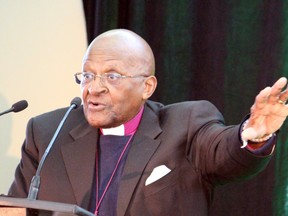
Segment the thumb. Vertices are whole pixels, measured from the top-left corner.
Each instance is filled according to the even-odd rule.
[[[243,130],[241,135],[242,139],[246,141],[249,140],[254,139],[258,137],[258,134],[254,128],[250,127],[248,128],[247,128],[244,130]]]

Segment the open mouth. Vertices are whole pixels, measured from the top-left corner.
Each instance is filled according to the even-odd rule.
[[[94,102],[90,103],[95,106],[98,106],[100,104],[98,103],[92,103]]]
[[[95,111],[100,111],[104,109],[106,107],[105,104],[101,104],[103,103],[89,101],[88,104],[88,109]]]

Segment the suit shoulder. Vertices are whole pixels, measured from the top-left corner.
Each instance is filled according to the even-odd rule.
[[[159,117],[160,121],[167,121],[168,119],[172,119],[174,123],[177,120],[181,121],[181,120],[185,121],[191,118],[192,117],[194,122],[196,122],[196,120],[203,121],[212,121],[216,120],[219,121],[223,121],[224,119],[222,115],[216,107],[210,102],[206,100],[200,100],[196,101],[188,101],[182,102],[166,105],[156,103],[152,103],[154,104],[154,109],[152,109],[155,114]]]
[[[186,112],[184,113],[196,111],[200,113],[204,113],[208,112],[213,113],[219,113],[219,110],[210,102],[206,100],[197,100],[195,101],[188,101],[170,104],[168,105],[164,105],[158,102],[148,101],[146,103],[149,108],[154,112],[158,114],[161,114],[169,112],[178,112],[176,113]]]
[[[33,119],[38,120],[44,120],[48,118],[48,119],[53,118],[57,118],[57,116],[63,116],[68,109],[68,107],[62,107],[64,108],[60,108],[46,112],[43,113],[33,117]]]
[[[171,104],[166,106],[162,107],[163,110],[174,110],[178,112],[182,110],[183,111],[184,111],[200,110],[204,112],[206,111],[204,110],[209,110],[211,113],[211,110],[214,110],[218,112],[218,109],[210,102],[206,100],[198,100],[196,101],[188,101]]]
[[[57,109],[35,116],[29,120],[32,121],[39,123],[49,124],[53,124],[54,122],[58,124],[64,116],[67,111],[70,108],[68,107],[65,107]],[[83,109],[82,106],[77,109],[71,111],[67,120],[72,119],[82,119],[82,115],[84,119]]]

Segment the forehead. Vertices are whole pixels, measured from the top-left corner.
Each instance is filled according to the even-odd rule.
[[[120,54],[121,53],[113,52],[109,52],[95,51],[94,49],[94,52],[90,52],[85,55],[83,59],[83,66],[86,67],[107,67],[114,68],[128,66],[130,65],[129,62],[125,56]]]
[[[88,68],[91,70],[102,70],[100,69],[107,70],[112,69],[122,71],[126,71],[128,72],[131,68],[131,72],[132,71],[138,70],[137,71],[143,67],[143,63],[141,61],[137,56],[138,55],[133,55],[130,51],[126,50],[117,49],[109,47],[106,47],[98,46],[86,52],[86,54],[83,59],[83,66],[84,68]]]
[[[107,48],[103,47],[105,48],[96,48],[92,50],[88,50],[85,55],[83,59],[83,62],[90,61],[94,61],[92,62],[99,63],[117,61],[124,61],[125,59],[125,54],[121,53],[119,50],[115,50]]]

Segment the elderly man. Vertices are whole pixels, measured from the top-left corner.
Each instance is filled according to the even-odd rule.
[[[288,95],[287,90],[282,91],[286,84],[286,78],[281,78],[271,87],[267,87],[257,95],[249,116],[241,124],[233,126],[225,126],[223,117],[213,105],[206,101],[185,102],[166,106],[148,100],[157,86],[157,81],[154,75],[155,67],[153,52],[147,43],[138,35],[128,30],[118,29],[103,33],[92,42],[84,56],[82,72],[75,74],[76,80],[81,86],[83,105],[71,113],[54,144],[41,172],[41,183],[37,199],[76,204],[98,215],[137,215],[208,215],[214,186],[236,180],[250,177],[261,171],[267,164],[275,146],[276,133],[288,115],[288,109],[285,105]],[[20,197],[27,197],[31,180],[37,169],[39,162],[59,122],[67,109],[60,109],[33,118],[28,122],[26,139],[23,145],[21,163],[17,168],[14,181],[9,191],[9,196]]]

